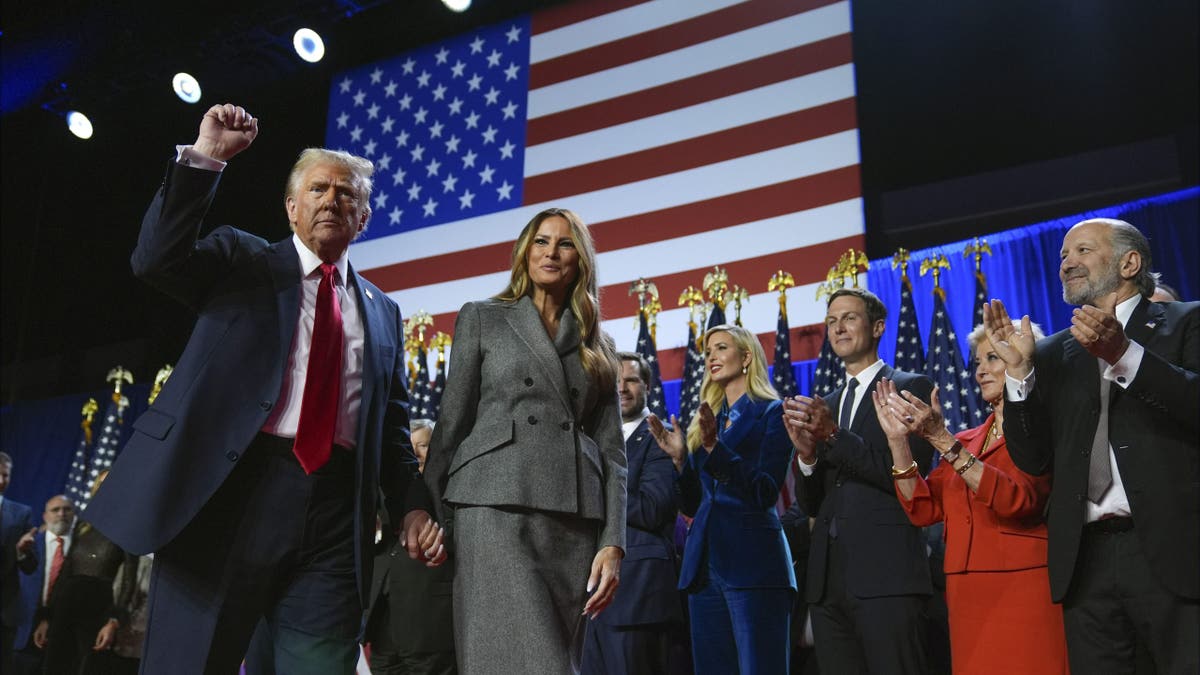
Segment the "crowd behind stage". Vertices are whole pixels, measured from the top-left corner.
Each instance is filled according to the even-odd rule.
[[[197,325],[177,367],[82,513],[62,494],[35,509],[2,497],[23,469],[0,453],[0,575],[3,604],[0,673],[354,673],[362,644],[372,673],[554,674],[1011,673],[1197,673],[1200,661],[1200,304],[1162,296],[1146,237],[1131,223],[1099,217],[1078,222],[1062,239],[1058,274],[1063,299],[1075,308],[1069,328],[1051,335],[992,299],[970,336],[975,380],[991,411],[978,427],[951,434],[942,416],[941,393],[927,376],[892,368],[878,356],[889,308],[865,288],[839,288],[827,300],[825,333],[847,376],[829,396],[778,396],[767,374],[767,358],[755,334],[737,325],[713,325],[701,336],[705,371],[696,412],[688,428],[648,412],[652,366],[636,353],[618,352],[601,330],[595,247],[578,215],[558,207],[540,212],[516,235],[510,284],[494,298],[468,303],[459,311],[449,373],[437,423],[408,418],[400,309],[352,268],[346,253],[370,216],[372,163],[340,151],[305,149],[288,177],[285,206],[294,236],[272,244],[232,226],[199,233],[226,164],[255,141],[259,120],[227,103],[207,110],[194,144],[179,146],[145,218],[132,261],[135,274],[197,310]],[[794,471],[797,499],[782,516],[776,509],[781,487]]]

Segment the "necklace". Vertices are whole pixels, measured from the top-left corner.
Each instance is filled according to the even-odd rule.
[[[989,447],[997,440],[1003,437],[1002,425],[997,421],[993,421],[989,428],[987,435],[987,446]]]

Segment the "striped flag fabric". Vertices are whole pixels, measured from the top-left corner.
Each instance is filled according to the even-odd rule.
[[[645,313],[639,313],[639,323],[638,334],[635,352],[645,358],[650,367],[651,375],[651,381],[646,393],[646,404],[649,411],[663,421],[669,420],[662,384],[655,340],[651,334]]]
[[[901,298],[899,313],[897,320],[897,330],[894,363],[894,368],[913,373],[922,373],[925,369],[925,356],[914,301],[911,279],[905,274],[901,281]]]
[[[821,347],[814,372],[811,390],[813,397],[821,397],[829,395],[839,387],[845,379],[845,367],[841,360],[834,352],[826,334]]]
[[[949,428],[953,433],[973,426],[970,403],[970,390],[973,379],[968,369],[963,366],[964,361],[960,352],[957,338],[945,307],[945,291],[935,286],[933,316],[930,332],[925,373],[938,386],[938,397]]]
[[[682,381],[680,391],[679,414],[677,420],[679,426],[685,433],[689,427],[691,419],[700,402],[700,391],[704,370],[704,360],[697,345],[698,337],[692,323],[689,324]]]
[[[445,389],[447,376],[446,365],[446,359],[440,355],[435,365],[436,372],[434,381],[430,384],[429,391],[429,400],[426,406],[425,413],[426,419],[437,421],[440,410],[441,400]]]
[[[776,330],[772,382],[779,395],[784,398],[793,396],[799,393],[792,364],[790,349],[790,333],[785,305],[781,302],[778,316]]]
[[[110,469],[119,452],[123,438],[123,419],[124,411],[129,405],[128,398],[115,392],[108,403],[100,422],[100,432],[94,445],[88,465],[80,483],[68,486],[69,491],[73,486],[77,491],[69,494],[79,511],[86,509],[97,478],[101,473]]]
[[[632,280],[653,277],[663,297],[674,297],[718,264],[728,271],[730,280],[748,287],[767,270],[797,269],[797,297],[815,291],[829,260],[864,241],[849,3],[826,0],[612,0],[558,5],[337,74],[332,84],[325,144],[369,157],[377,166],[371,225],[350,252],[355,268],[393,297],[407,313],[428,310],[438,326],[451,326],[462,303],[495,295],[507,284],[512,240],[535,213],[554,205],[573,209],[589,224],[597,246],[604,327],[622,350],[635,351],[637,303],[619,300]],[[681,377],[687,308],[670,308],[659,314],[659,357],[664,379]],[[742,322],[766,340],[773,336],[770,295],[752,296]],[[824,312],[818,303],[796,303],[790,313],[797,327],[821,322]]]
[[[77,448],[70,465],[63,493],[76,504],[80,504],[89,496],[88,473],[91,465],[92,451],[93,445],[92,440],[91,420],[86,418],[81,430]],[[88,418],[97,408],[95,400],[89,398],[90,411],[85,410],[85,414]]]

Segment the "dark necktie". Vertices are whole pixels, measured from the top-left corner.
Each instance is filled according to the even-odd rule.
[[[327,263],[320,266],[322,274],[318,289],[309,358],[298,426],[294,447],[294,452],[305,472],[310,474],[325,464],[330,457],[339,408],[343,344],[342,317],[335,286],[336,266]]]
[[[49,571],[45,598],[43,604],[48,603],[52,590],[61,571],[64,561],[64,554],[63,550],[64,540],[60,535],[55,537],[56,545]]]
[[[1088,481],[1088,497],[1091,502],[1098,504],[1103,496],[1108,490],[1112,483],[1112,476],[1110,462],[1110,444],[1108,435],[1109,409],[1110,402],[1109,397],[1111,384],[1109,380],[1101,378],[1100,399],[1100,415],[1092,446],[1090,457]]]
[[[859,383],[858,379],[853,377],[848,380],[846,392],[841,408],[838,423],[841,428],[849,429],[852,421],[852,413],[855,397],[855,391]]]

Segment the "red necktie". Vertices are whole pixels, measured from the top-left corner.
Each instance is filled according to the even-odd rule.
[[[44,601],[48,602],[52,590],[61,571],[63,565],[64,559],[63,545],[64,541],[61,536],[56,536],[56,548],[51,562],[46,593]]]
[[[343,334],[341,312],[335,287],[336,267],[332,264],[321,264],[322,275],[318,289],[310,350],[300,415],[294,447],[294,453],[304,469],[309,475],[325,464],[330,457],[339,408],[341,382]]]

